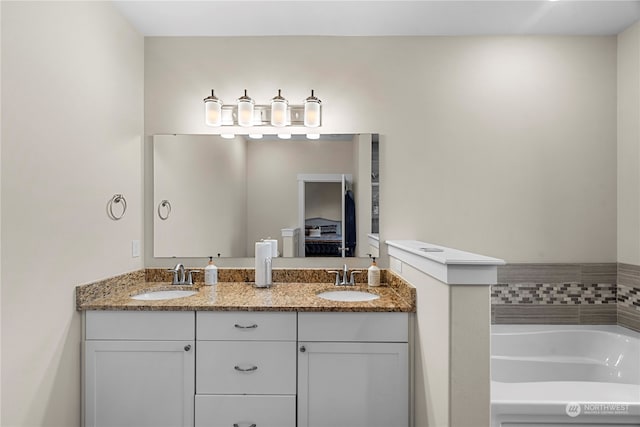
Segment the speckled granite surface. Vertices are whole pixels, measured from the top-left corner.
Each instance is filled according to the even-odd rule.
[[[207,287],[198,281],[193,287],[169,285],[172,274],[160,269],[148,269],[114,278],[86,285],[76,287],[76,305],[78,310],[132,310],[199,311],[279,311],[408,312],[415,312],[415,289],[398,276],[387,270],[382,271],[383,287],[370,287],[361,283],[348,287],[337,287],[333,284],[334,276],[321,269],[278,269],[273,271],[274,285],[269,288],[255,288],[250,282],[253,277],[253,269],[219,269],[219,284]],[[380,295],[380,299],[364,302],[337,302],[319,298],[316,294],[328,290],[362,290]],[[166,289],[192,289],[198,291],[196,295],[178,299],[154,301],[144,301],[132,300],[131,296],[150,291]],[[360,280],[366,280],[366,274],[362,274]]]

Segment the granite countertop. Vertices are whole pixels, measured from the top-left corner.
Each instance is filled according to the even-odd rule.
[[[277,282],[269,288],[257,288],[247,281],[230,281],[211,286],[198,283],[192,286],[171,285],[166,281],[148,281],[143,278],[158,279],[147,271],[144,275],[130,275],[119,280],[115,278],[100,283],[78,286],[76,290],[76,302],[78,310],[123,310],[206,311],[302,311],[353,312],[415,312],[415,289],[398,276],[388,271],[383,275],[386,280],[380,287],[370,287],[360,282],[354,286],[337,286],[332,283],[302,282]],[[381,296],[378,300],[359,302],[341,302],[326,300],[315,294],[329,290],[350,290],[367,291]],[[168,300],[149,301],[133,300],[131,296],[151,291],[185,289],[198,291],[192,296]]]

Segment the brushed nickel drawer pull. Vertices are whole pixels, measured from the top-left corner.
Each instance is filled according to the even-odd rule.
[[[233,426],[234,427],[239,427],[239,424],[238,423],[234,423]],[[257,426],[254,422],[254,424],[249,425],[249,427],[255,427]]]
[[[258,327],[258,325],[257,324],[253,324],[248,326],[238,325],[240,324],[234,324],[235,328],[242,329],[254,329]]]
[[[256,366],[255,365],[249,368],[242,368],[236,365],[234,368],[236,370],[240,372],[250,372],[255,371],[259,368]]]

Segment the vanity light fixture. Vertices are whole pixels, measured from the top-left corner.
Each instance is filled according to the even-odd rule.
[[[220,136],[225,139],[231,139],[235,138],[235,134],[231,133],[224,133],[220,134]]]
[[[292,138],[291,134],[283,133],[282,133],[277,134],[277,135],[279,139],[283,139],[287,140]]]
[[[269,105],[257,105],[252,98],[248,96],[246,88],[243,95],[237,99],[237,103],[226,105],[214,95],[213,89],[210,97],[204,98],[205,108],[205,122],[208,126],[219,127],[231,126],[254,127],[264,126],[283,127],[294,126],[317,127],[321,126],[321,102],[314,94],[312,89],[311,95],[305,99],[303,104],[291,105],[282,95],[282,90],[278,89],[278,94],[272,99]]]
[[[307,139],[312,140],[316,140],[320,139],[320,134],[316,133],[310,133],[306,134]]]
[[[249,136],[252,139],[261,139],[263,138],[263,134],[257,133],[250,133]]]

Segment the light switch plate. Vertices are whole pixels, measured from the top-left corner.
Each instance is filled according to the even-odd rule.
[[[132,240],[131,250],[133,258],[140,257],[140,240]]]

